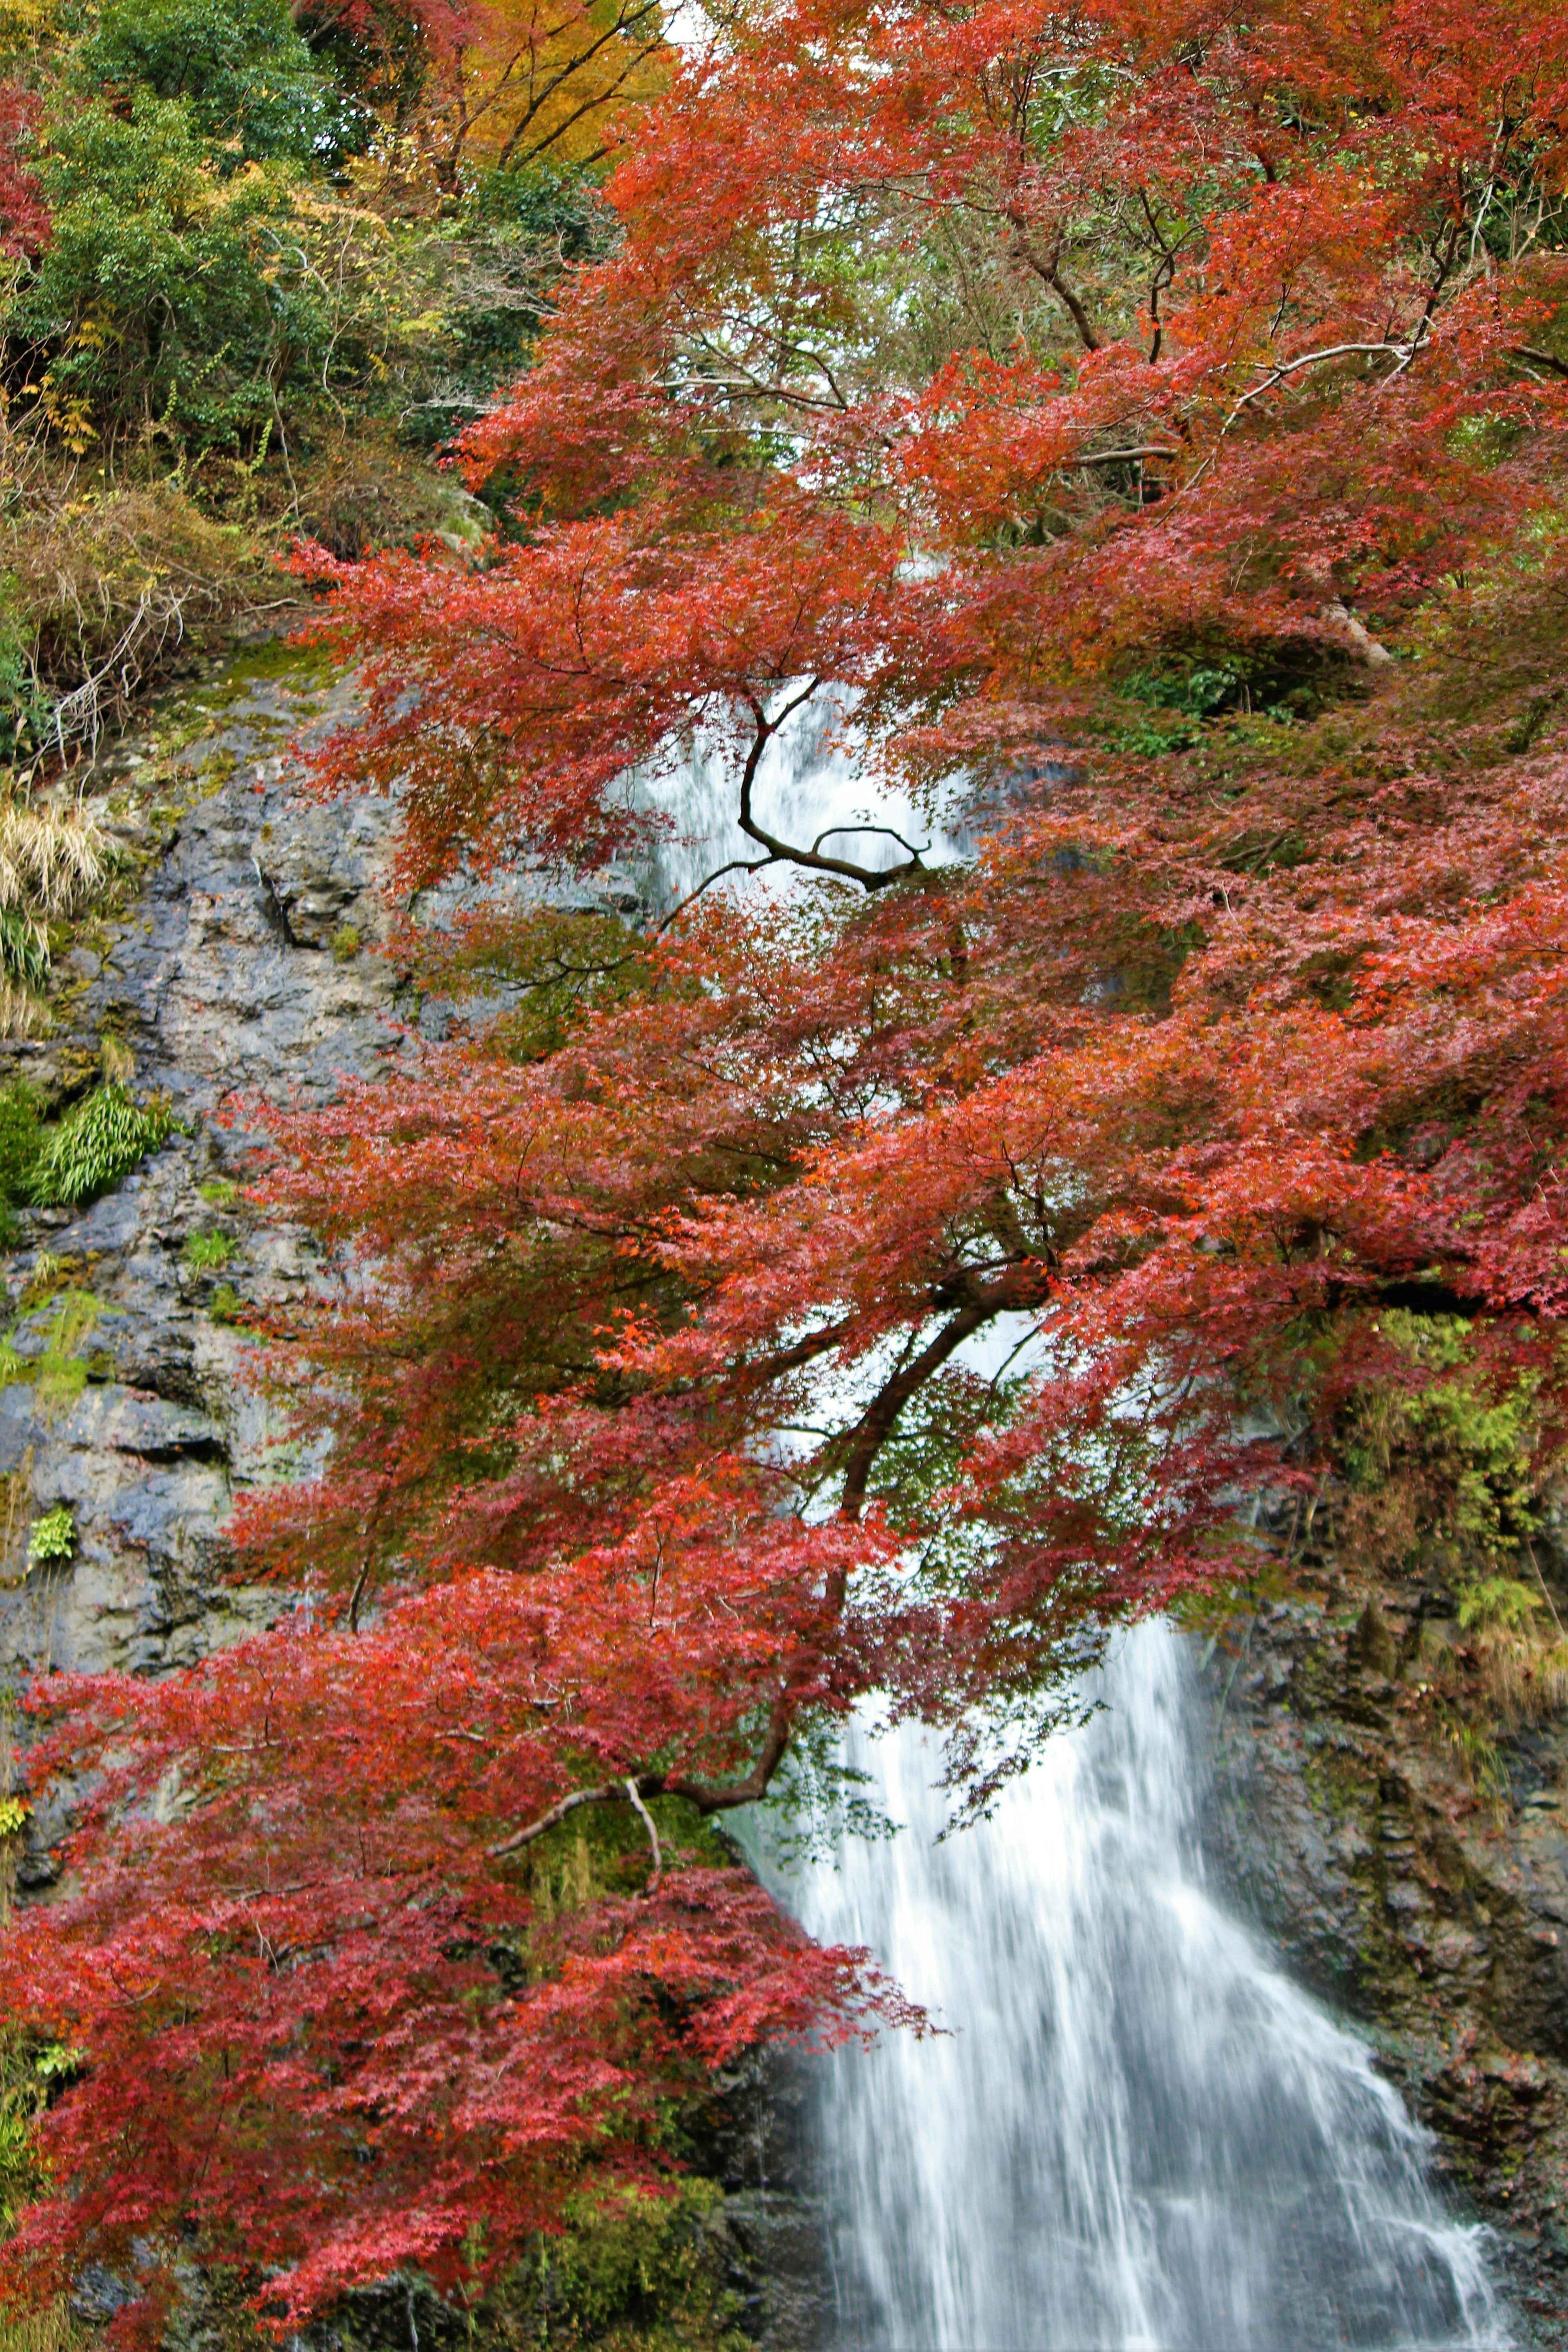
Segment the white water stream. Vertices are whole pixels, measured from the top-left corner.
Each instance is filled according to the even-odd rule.
[[[866,1794],[905,1828],[891,1841],[855,1843],[785,1884],[784,1897],[818,1937],[865,1946],[949,2031],[921,2042],[898,2033],[821,2063],[816,2109],[816,2155],[831,2237],[840,2346],[888,2352],[1328,2352],[1328,2347],[1506,2347],[1514,2341],[1486,2273],[1485,2233],[1448,2215],[1429,2183],[1429,2146],[1359,2041],[1279,1971],[1265,1946],[1205,1888],[1198,1836],[1203,1750],[1184,1646],[1172,1629],[1151,1623],[1125,1638],[1103,1681],[1104,1710],[1080,1731],[1058,1737],[988,1822],[939,1843],[938,1750],[912,1727],[876,1742],[854,1732],[850,1759],[871,1775]],[[761,822],[797,844],[862,813],[923,845],[933,831],[904,804],[872,803],[826,714],[803,712],[769,748],[755,795]],[[643,797],[675,811],[680,834],[648,861],[652,894],[668,908],[727,859],[755,854],[733,824],[733,771],[700,744]],[[885,835],[840,834],[826,846],[879,866],[904,854]],[[952,820],[933,856],[963,855],[964,828]],[[745,887],[797,887],[798,877],[777,867]]]
[[[901,1833],[811,1867],[793,1884],[792,1906],[817,1937],[867,1946],[951,2031],[921,2042],[901,2033],[822,2062],[815,2125],[843,2346],[982,2352],[1039,2347],[1046,2352],[1317,2352],[1317,2347],[1505,2347],[1512,2339],[1486,2273],[1483,2232],[1447,2215],[1428,2182],[1428,2144],[1357,2040],[1282,1975],[1262,1943],[1206,1889],[1196,1830],[1204,1777],[1184,1645],[1169,1627],[1153,1622],[1126,1638],[1103,1683],[1107,1707],[1079,1732],[1059,1735],[989,1822],[934,1844],[944,1819],[935,1745],[912,1727],[853,1748]]]

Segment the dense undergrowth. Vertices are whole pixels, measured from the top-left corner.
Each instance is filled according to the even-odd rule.
[[[29,776],[90,753],[142,693],[238,616],[278,616],[294,599],[276,560],[303,533],[343,554],[433,534],[465,554],[504,519],[436,470],[437,453],[524,363],[563,268],[595,251],[606,234],[597,186],[612,110],[655,86],[661,73],[658,13],[644,0],[511,0],[458,22],[439,11],[289,10],[277,0],[17,0],[0,18],[0,759]]]

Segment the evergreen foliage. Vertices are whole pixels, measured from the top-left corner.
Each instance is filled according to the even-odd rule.
[[[338,167],[373,127],[371,119],[318,62],[280,0],[110,0],[79,52],[79,72],[85,87],[133,100],[142,90],[160,100],[185,101],[191,131],[221,167],[235,173],[247,163],[284,158],[302,166]]]

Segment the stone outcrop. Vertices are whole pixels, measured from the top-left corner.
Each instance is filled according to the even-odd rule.
[[[1214,1788],[1208,1816],[1215,1864],[1296,1974],[1372,2034],[1385,2068],[1436,2137],[1438,2166],[1456,2195],[1492,2228],[1510,2298],[1542,2346],[1568,2346],[1568,1725],[1524,1726],[1491,1743],[1467,1744],[1426,1664],[1454,1633],[1452,1596],[1420,1580],[1353,1594],[1310,1578],[1298,1592],[1236,1620],[1211,1649],[1205,1674],[1215,1705]]]
[[[5,1265],[12,1340],[24,1373],[1,1389],[0,1683],[63,1668],[159,1672],[229,1640],[267,1604],[227,1580],[224,1525],[237,1487],[268,1475],[269,1429],[261,1400],[242,1377],[247,1313],[286,1305],[313,1276],[300,1236],[262,1227],[231,1193],[254,1142],[247,1099],[326,1101],[343,1070],[370,1075],[400,1052],[395,971],[366,952],[386,923],[379,883],[389,826],[385,803],[321,804],[300,799],[295,740],[352,711],[352,688],[312,671],[308,657],[266,645],[183,697],[150,731],[122,746],[92,806],[118,849],[121,868],[108,909],[83,922],[56,970],[49,1032],[0,1042],[0,1075],[25,1076],[50,1108],[70,1104],[110,1068],[132,1071],[137,1094],[166,1097],[176,1124],[166,1143],[105,1196],[80,1211],[27,1211]],[[69,1562],[28,1569],[27,1531],[41,1512],[63,1503],[78,1530]],[[20,1867],[23,1885],[47,1878],[53,1821],[44,1813]]]

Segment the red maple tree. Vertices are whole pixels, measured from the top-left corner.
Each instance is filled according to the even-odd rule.
[[[947,1727],[955,1801],[980,1809],[1067,1706],[1067,1677],[1115,1621],[1235,1573],[1265,1522],[1323,1486],[1346,1400],[1431,1380],[1410,1330],[1440,1330],[1481,1389],[1528,1386],[1542,1459],[1563,1444],[1564,1019],[1562,461],[1568,398],[1568,23],[1547,5],[1274,5],[1247,20],[1182,0],[1059,13],[991,0],[970,10],[803,5],[735,15],[710,52],[689,58],[611,184],[621,241],[573,283],[533,369],[465,439],[468,467],[521,480],[520,536],[468,573],[407,556],[305,566],[331,593],[322,625],[364,669],[369,714],[321,761],[321,789],[399,793],[403,885],[532,859],[592,872],[649,832],[626,776],[698,729],[729,762],[748,866],[804,877],[790,898],[704,892],[658,928],[549,911],[409,943],[440,985],[478,992],[468,1027],[319,1116],[277,1118],[282,1155],[262,1195],[341,1254],[344,1285],[300,1327],[300,1426],[331,1443],[321,1478],[253,1496],[238,1529],[255,1566],[308,1601],[267,1634],[166,1685],[51,1685],[32,1772],[99,1776],[70,1850],[79,1890],[25,1918],[0,1963],[19,2012],[86,2057],[39,2129],[56,2186],[22,2224],[40,2293],[89,2252],[169,2277],[181,2243],[252,2270],[262,2310],[289,2320],[395,2267],[500,2269],[583,2176],[656,2177],[658,2104],[742,2042],[897,2006],[852,1955],[812,1951],[701,1824],[829,1760],[834,1724],[864,1694]],[[816,700],[871,771],[929,803],[963,779],[987,837],[963,866],[898,843],[868,863],[854,825],[796,842],[765,823],[757,777],[787,713]],[[607,1881],[560,1913],[540,1858],[584,1819],[613,1838]]]
[[[36,95],[12,83],[0,83],[0,252],[12,259],[34,254],[49,239],[50,217],[38,177],[23,158],[36,131],[41,106]]]

